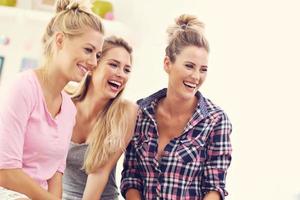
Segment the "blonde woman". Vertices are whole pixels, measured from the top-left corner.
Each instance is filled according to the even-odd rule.
[[[217,200],[224,199],[227,194],[225,187],[226,173],[231,161],[231,144],[230,140],[231,124],[224,111],[202,95],[198,90],[205,80],[207,74],[209,45],[203,33],[204,26],[195,16],[183,15],[176,20],[176,24],[168,28],[169,40],[164,61],[164,69],[169,76],[168,89],[163,89],[138,102],[140,109],[133,138],[127,148],[122,175],[121,191],[123,196],[130,200],[144,199],[149,200],[155,199],[190,200]]]
[[[91,71],[97,66],[103,43],[103,30],[102,25],[98,17],[92,13],[88,1],[57,0],[57,12],[48,25],[43,37],[44,53],[44,60],[40,68],[22,73],[14,83],[0,111],[0,199],[13,199],[24,198],[50,200],[60,199],[62,194],[62,177],[65,167],[65,162],[72,131],[75,121],[76,108],[68,95],[62,90],[69,81],[80,81],[87,71]]]
[[[73,100],[76,106],[77,110],[76,124],[73,130],[72,139],[68,154],[66,170],[63,179],[63,198],[66,200],[75,200],[79,199],[90,200],[111,200],[118,199],[118,191],[115,180],[115,167],[118,160],[130,139],[134,130],[137,109],[137,105],[122,99],[121,96],[124,89],[129,78],[132,67],[131,47],[123,39],[114,37],[109,37],[104,42],[99,66],[93,71],[91,76],[87,76],[82,82],[78,92],[73,95]]]

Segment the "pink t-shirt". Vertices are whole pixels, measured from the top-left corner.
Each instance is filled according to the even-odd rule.
[[[47,180],[51,178],[56,172],[63,172],[65,168],[66,158],[75,120],[76,108],[70,98],[66,93],[62,92],[62,103],[60,112],[54,119],[47,109],[42,90],[34,71],[30,70],[21,73],[19,78],[14,82],[8,95],[1,94],[1,98],[5,97],[7,99],[1,104],[0,115],[0,169],[11,169],[20,168],[31,177],[40,185],[47,190]]]

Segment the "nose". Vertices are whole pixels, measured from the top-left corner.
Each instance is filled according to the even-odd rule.
[[[192,77],[194,81],[199,82],[200,78],[200,71],[198,70],[194,70],[192,73],[191,77]]]
[[[124,78],[125,78],[126,75],[122,67],[118,67],[116,71],[117,76]]]
[[[97,64],[97,57],[94,55],[92,55],[88,60],[87,64],[89,68],[89,70],[94,70],[97,66],[98,62]]]

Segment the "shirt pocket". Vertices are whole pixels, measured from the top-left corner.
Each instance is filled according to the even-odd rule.
[[[178,158],[179,162],[182,162],[186,164],[193,163],[197,165],[202,165],[205,161],[207,156],[206,155],[205,143],[201,140],[197,139],[192,140],[188,139],[184,140],[181,140],[177,149],[176,154]]]

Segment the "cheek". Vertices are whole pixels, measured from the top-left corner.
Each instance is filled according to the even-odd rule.
[[[129,76],[128,75],[125,77],[124,78],[123,88],[127,86],[126,85],[129,79]]]

